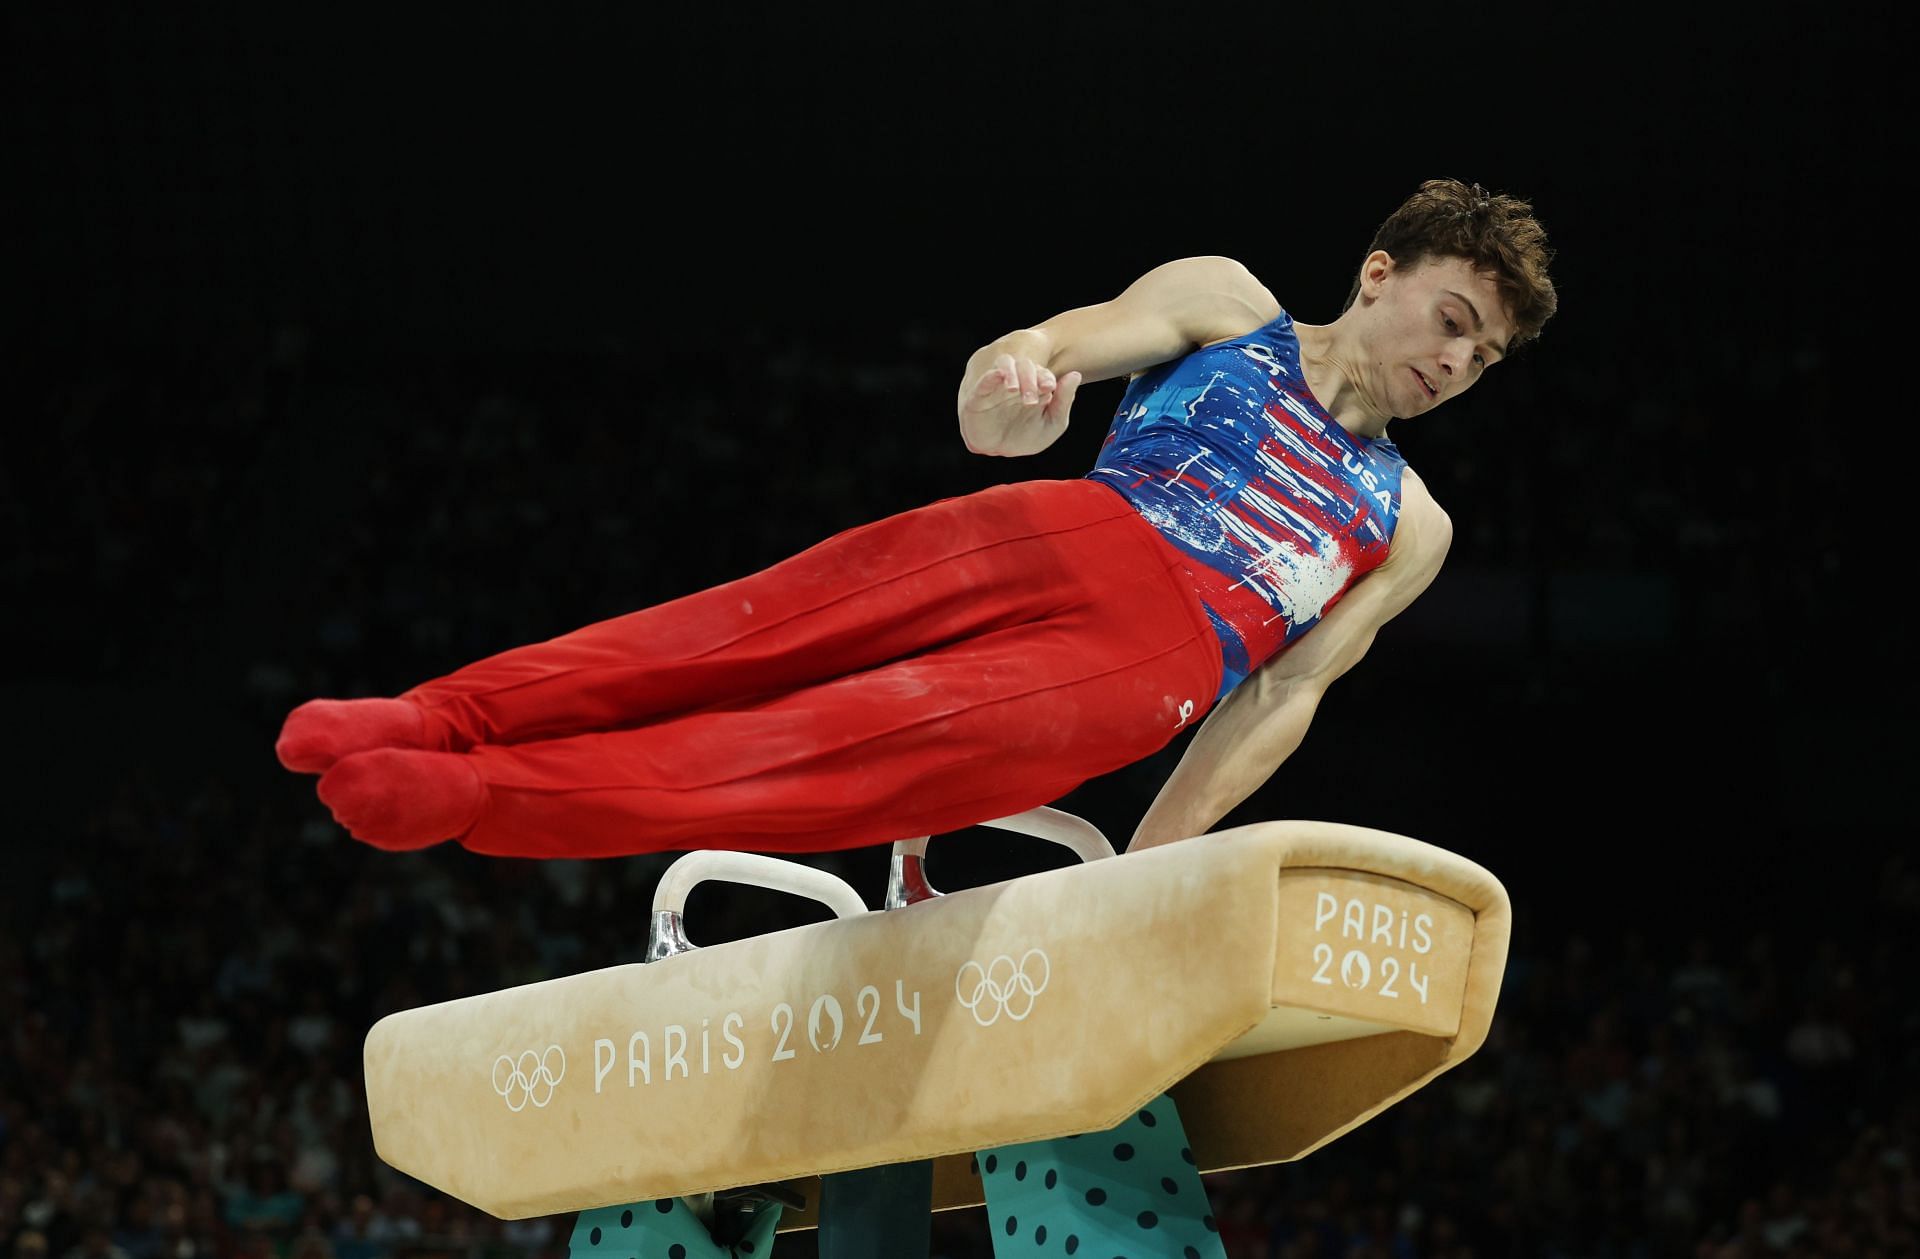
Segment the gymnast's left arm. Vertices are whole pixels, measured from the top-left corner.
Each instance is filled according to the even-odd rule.
[[[1186,752],[1141,821],[1127,851],[1133,852],[1204,834],[1256,790],[1298,748],[1328,686],[1361,659],[1381,626],[1408,606],[1437,576],[1451,540],[1451,522],[1409,470],[1403,483],[1402,509],[1389,558],[1354,585],[1316,627],[1237,686],[1196,731]]]

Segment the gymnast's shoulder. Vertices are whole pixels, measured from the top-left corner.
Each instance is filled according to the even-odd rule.
[[[1162,268],[1174,278],[1174,287],[1188,305],[1190,340],[1197,349],[1246,335],[1278,318],[1283,308],[1270,290],[1243,262],[1223,255],[1204,255],[1175,260]]]
[[[1434,497],[1423,480],[1410,465],[1402,469],[1400,500],[1387,559],[1381,567],[1392,564],[1398,569],[1419,568],[1430,574],[1438,570],[1450,546],[1453,530],[1451,518]]]
[[[1133,378],[1150,368],[1205,347],[1246,335],[1278,318],[1282,308],[1272,293],[1242,262],[1219,254],[1175,259],[1150,269],[1111,301],[1063,313],[1040,327],[1058,353],[1051,365],[1054,371],[1080,370],[1089,382],[1117,375]]]

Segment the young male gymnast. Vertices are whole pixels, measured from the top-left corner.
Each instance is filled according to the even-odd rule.
[[[674,849],[833,850],[946,832],[1053,802],[1087,780],[1147,757],[1198,723],[1188,750],[1133,834],[1132,851],[1202,834],[1262,784],[1299,744],[1326,688],[1360,659],[1379,629],[1431,583],[1450,545],[1450,521],[1385,433],[1390,420],[1424,415],[1463,392],[1543,326],[1557,308],[1546,235],[1526,202],[1453,180],[1429,180],[1374,235],[1341,316],[1326,325],[1297,324],[1244,265],[1223,257],[1186,257],[1152,269],[1112,300],[1072,310],[983,346],[968,361],[957,396],[961,435],[972,452],[1012,457],[1044,450],[1062,435],[1082,382],[1131,376],[1094,469],[1082,478],[1005,483],[852,528],[753,575],[484,659],[390,698],[308,701],[288,715],[275,750],[287,769],[321,775],[317,794],[351,835],[383,849],[412,849],[451,839],[495,856],[595,857]]]

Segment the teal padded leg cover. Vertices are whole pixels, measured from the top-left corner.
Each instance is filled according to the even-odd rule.
[[[742,1239],[730,1245],[715,1243],[702,1221],[684,1201],[677,1198],[581,1211],[569,1241],[569,1259],[768,1259],[782,1211],[780,1203],[765,1203],[755,1211]]]
[[[1176,1109],[1165,1094],[1110,1131],[1002,1147],[975,1155],[985,1190],[988,1221],[996,1259],[1054,1259],[1065,1255],[1086,1259],[1227,1259]]]

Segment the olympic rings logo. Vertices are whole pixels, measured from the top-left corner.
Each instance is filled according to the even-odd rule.
[[[1030,1015],[1038,995],[1045,990],[1050,979],[1050,961],[1042,950],[1035,948],[1024,954],[1017,966],[1009,956],[1001,955],[983,968],[978,962],[968,961],[956,975],[956,996],[960,1004],[971,1012],[980,1026],[991,1026],[1004,1014],[1013,1021],[1022,1021]],[[1030,961],[1037,957],[1041,964],[1037,979],[1027,973]],[[977,980],[968,980],[968,970],[978,972]],[[1005,968],[1005,977],[1001,978],[1002,964]]]
[[[551,1100],[555,1089],[565,1075],[566,1061],[564,1051],[556,1044],[549,1045],[543,1054],[528,1049],[517,1057],[503,1054],[494,1061],[491,1075],[494,1091],[504,1099],[509,1110],[518,1113],[531,1102],[536,1108],[544,1108]],[[499,1072],[504,1065],[510,1073],[503,1079]],[[558,1070],[553,1067],[552,1060],[558,1056]]]

